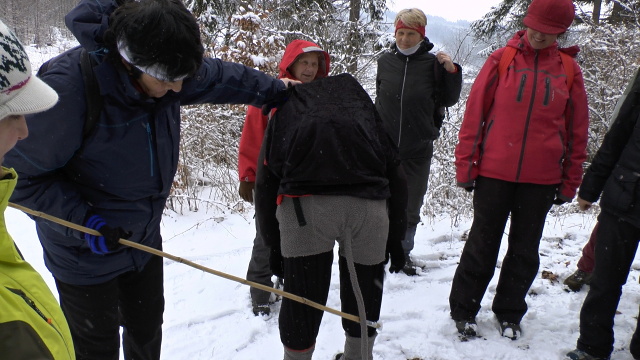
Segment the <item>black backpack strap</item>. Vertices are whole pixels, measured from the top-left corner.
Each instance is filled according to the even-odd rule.
[[[103,107],[103,100],[100,94],[98,83],[93,70],[94,61],[92,60],[91,56],[87,50],[83,48],[81,52],[81,68],[83,80],[85,88],[85,93],[87,109],[86,119],[83,131],[83,136],[85,139],[92,134],[100,118]]]
[[[41,65],[36,75],[38,77],[40,77],[49,70],[51,63],[54,63],[64,56],[66,56],[66,52],[71,51],[72,51],[78,47],[74,48],[66,51],[48,60]]]

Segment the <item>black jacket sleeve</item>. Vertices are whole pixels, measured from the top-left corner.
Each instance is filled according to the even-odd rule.
[[[627,97],[622,105],[618,114],[606,135],[591,164],[584,175],[582,183],[579,190],[579,197],[592,203],[598,200],[607,180],[618,163],[625,161],[621,157],[630,140],[640,116],[640,82],[637,81],[631,93]],[[630,163],[635,163],[638,159],[628,159]]]
[[[460,96],[462,84],[462,68],[459,64],[455,63],[454,64],[458,70],[454,73],[449,73],[441,64],[436,68],[443,74],[436,74],[442,81],[440,93],[441,93],[441,98],[439,99],[439,105],[442,106],[447,107],[455,105],[458,101]]]

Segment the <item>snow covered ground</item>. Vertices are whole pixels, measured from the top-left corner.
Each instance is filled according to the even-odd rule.
[[[427,270],[419,276],[409,277],[402,274],[388,274],[385,281],[381,320],[383,325],[374,348],[374,360],[428,359],[433,360],[482,359],[562,359],[565,353],[574,348],[578,336],[579,312],[588,287],[577,293],[565,291],[561,281],[573,272],[595,221],[594,214],[576,214],[548,218],[540,250],[541,264],[539,274],[546,270],[558,276],[558,282],[537,277],[527,298],[529,310],[522,323],[523,336],[515,341],[499,336],[496,321],[490,309],[499,272],[500,264],[485,296],[477,321],[482,338],[461,343],[449,314],[448,299],[452,279],[464,242],[460,239],[470,224],[470,220],[453,227],[447,217],[438,218],[419,226],[414,257],[426,264]],[[267,318],[254,316],[250,308],[249,287],[170,260],[165,259],[165,292],[166,304],[162,358],[173,360],[223,359],[234,360],[281,359],[283,352],[278,330],[277,315]],[[244,278],[251,251],[254,232],[253,214],[203,210],[195,213],[165,215],[163,222],[164,251],[222,272]],[[624,288],[615,327],[616,340],[613,360],[629,360],[628,344],[635,327],[640,295],[638,280],[640,264],[636,258],[627,284]],[[43,275],[53,289],[53,281],[43,264],[41,248],[35,234],[33,222],[20,212],[9,208],[7,216],[9,229],[25,256]],[[339,316],[326,313],[321,326],[314,359],[330,359],[342,349],[344,338]],[[336,261],[328,306],[340,310]],[[502,246],[500,260],[507,249]]]

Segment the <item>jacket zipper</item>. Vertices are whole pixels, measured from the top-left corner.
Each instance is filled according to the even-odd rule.
[[[550,94],[550,78],[548,77],[546,78],[545,79],[545,95],[543,103],[544,106],[546,106],[549,104]]]
[[[403,118],[403,104],[404,92],[406,80],[408,65],[409,59],[410,58],[406,57],[403,79],[400,98],[400,114],[399,129],[398,140],[397,144],[399,149],[400,145],[402,132]]]
[[[149,121],[146,125],[146,129],[148,137],[149,152],[150,160],[150,174],[153,178],[154,174],[154,168],[153,163],[154,165],[153,147],[151,127]]]
[[[535,99],[536,90],[537,86],[538,68],[538,52],[536,50],[534,60],[534,77],[532,85],[532,92],[529,107],[527,114],[524,131],[522,143],[520,156],[515,181],[518,182],[522,167],[527,138],[528,130]]]
[[[527,74],[523,74],[521,78],[521,79],[517,95],[517,97],[516,101],[518,102],[522,101],[524,90],[524,88],[526,84]]]
[[[51,318],[47,318],[44,314],[37,306],[34,301],[27,296],[22,290],[10,288],[5,286],[5,288],[23,299],[27,304],[30,307],[46,322],[57,332],[62,336],[56,327],[54,326]]]
[[[11,288],[5,286],[6,289],[20,297],[24,300],[26,304],[30,307],[48,324],[53,328],[67,346],[66,340],[62,334],[53,323],[53,318],[47,318],[45,314],[39,309],[33,300],[29,298],[27,294],[23,291],[19,289],[15,289]],[[68,348],[68,346],[65,347]]]
[[[560,159],[559,158],[559,163],[560,169],[562,169],[563,159],[564,159],[566,154],[566,150],[564,144],[564,139],[560,130],[559,133],[559,137],[562,149],[562,155]]]

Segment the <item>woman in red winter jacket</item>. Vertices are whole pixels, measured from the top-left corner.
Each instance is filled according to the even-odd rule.
[[[245,121],[239,145],[238,167],[239,177],[239,194],[243,200],[253,203],[256,173],[258,158],[269,116],[263,114],[260,108],[253,106],[249,106],[245,117]],[[298,80],[305,83],[328,76],[330,69],[330,55],[315,43],[308,41],[297,39],[287,45],[279,66],[279,78],[288,78]],[[259,229],[257,229],[246,277],[247,280],[268,286],[282,286],[280,278],[275,285],[272,281],[272,273],[269,267],[269,259],[270,249],[264,243],[259,234]],[[250,291],[254,315],[269,315],[271,311],[271,293],[252,287]]]
[[[582,178],[582,164],[586,158],[588,119],[587,97],[580,68],[572,58],[578,51],[577,46],[565,49],[558,48],[556,40],[572,23],[575,11],[571,0],[533,0],[523,21],[527,29],[516,33],[506,46],[494,52],[481,69],[469,96],[455,154],[457,185],[469,191],[475,190],[473,201],[475,217],[453,280],[449,301],[453,319],[460,334],[475,336],[477,331],[476,318],[485,292],[494,273],[501,241],[507,221],[511,220],[508,238],[508,249],[503,261],[492,307],[503,336],[516,339],[521,335],[520,322],[527,310],[526,295],[537,273],[539,265],[538,249],[546,216],[552,205],[571,201]]]

